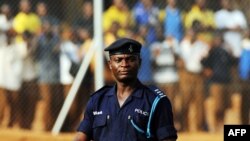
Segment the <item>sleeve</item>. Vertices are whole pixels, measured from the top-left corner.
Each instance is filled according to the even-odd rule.
[[[14,17],[13,22],[13,26],[14,30],[18,33],[23,33],[25,29],[25,27],[23,25],[24,21],[23,23],[23,17],[20,13],[15,16],[17,17]]]
[[[41,28],[42,23],[41,23],[40,19],[36,14],[32,13],[30,16],[30,20],[33,22],[29,24],[33,24],[29,27],[27,27],[27,31],[28,30],[33,33],[37,33],[35,34],[39,33],[39,32]]]
[[[92,138],[93,130],[92,132],[93,118],[93,112],[92,114],[93,108],[93,101],[94,100],[90,99],[87,105],[84,115],[83,119],[80,124],[77,130],[77,131],[85,133],[88,137],[88,138],[92,139],[93,137]]]
[[[239,14],[238,18],[239,24],[238,22],[239,26],[243,29],[246,29],[247,27],[247,21],[243,12],[239,11],[238,12],[238,16]]]
[[[241,79],[246,80],[249,78],[250,72],[250,62],[249,64],[250,58],[248,56],[247,51],[245,50],[243,50],[241,57],[240,55],[239,64],[239,75]]]
[[[111,26],[112,23],[111,12],[109,12],[110,10],[109,8],[108,10],[104,12],[103,17],[104,21],[103,19],[103,27],[105,32],[108,31]]]
[[[217,56],[214,51],[213,49],[209,51],[208,56],[207,56],[201,60],[201,64],[205,67],[210,68],[212,68],[212,65],[214,61],[214,58],[217,58]]]
[[[177,132],[174,126],[173,116],[171,103],[167,97],[165,97],[160,100],[157,106],[153,120],[152,130],[150,130],[155,132],[154,134],[158,140],[169,139],[177,139]]]

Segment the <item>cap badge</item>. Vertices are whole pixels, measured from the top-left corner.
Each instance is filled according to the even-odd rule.
[[[131,52],[133,52],[133,48],[132,45],[130,45],[129,50]]]

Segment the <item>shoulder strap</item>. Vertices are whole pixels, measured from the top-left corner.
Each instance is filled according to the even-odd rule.
[[[166,95],[158,88],[152,85],[150,86],[148,86],[151,91],[153,91],[156,96],[156,97],[153,102],[150,113],[149,118],[147,125],[147,129],[146,134],[147,138],[151,138],[152,136],[150,129],[151,129],[151,124],[152,118],[158,103],[159,103],[160,99],[164,97],[166,97]]]

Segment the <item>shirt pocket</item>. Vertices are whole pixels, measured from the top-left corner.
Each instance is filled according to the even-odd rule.
[[[147,125],[149,117],[147,116],[145,116],[140,114],[136,114],[132,116],[132,119],[134,123],[135,124],[143,130],[146,131],[147,127]]]
[[[95,117],[94,120],[93,124],[93,128],[97,128],[101,127],[106,126],[107,120],[107,116],[105,115],[99,115]]]
[[[93,129],[93,134],[94,140],[99,140],[105,137],[107,137],[109,131],[108,128],[107,124],[108,118],[108,116],[106,115],[99,115],[95,117],[94,120],[92,127]]]
[[[128,125],[128,132],[127,139],[131,141],[137,139],[135,140],[145,141],[150,140],[146,138],[147,125],[148,119],[150,117],[138,114],[136,114],[132,116],[129,115],[128,120],[129,124]]]

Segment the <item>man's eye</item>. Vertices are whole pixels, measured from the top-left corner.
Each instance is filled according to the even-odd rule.
[[[121,62],[121,59],[115,59],[113,60],[117,63]]]
[[[135,61],[136,59],[136,57],[131,57],[130,59],[131,61]]]

